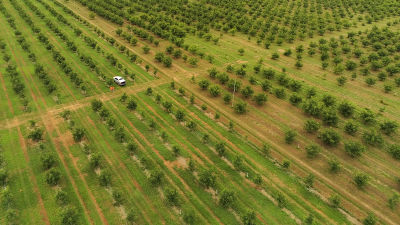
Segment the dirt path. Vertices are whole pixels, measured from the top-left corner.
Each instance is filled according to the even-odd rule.
[[[43,200],[38,187],[37,180],[37,179],[30,166],[26,167],[30,169],[28,169],[30,175],[30,179],[32,182],[32,186],[33,184],[34,191],[38,200],[39,205],[40,209],[40,213],[42,217],[43,222],[47,225],[50,225],[49,217],[45,208]],[[20,127],[18,127],[18,132],[20,145],[23,151],[25,160],[28,165],[29,165],[30,161],[28,153],[28,151],[24,137],[23,138],[22,133]]]

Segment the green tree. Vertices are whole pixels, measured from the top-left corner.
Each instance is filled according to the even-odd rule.
[[[258,94],[254,96],[254,100],[257,104],[258,105],[264,105],[267,100],[267,95],[265,93],[262,93]]]
[[[355,109],[354,105],[349,102],[345,101],[341,103],[340,103],[338,107],[338,110],[340,114],[344,117],[348,118],[354,115]]]
[[[335,131],[332,129],[328,129],[321,132],[320,137],[323,143],[328,146],[335,147],[340,143],[341,138],[339,134]]]
[[[359,157],[363,154],[362,153],[366,151],[366,147],[361,144],[361,143],[349,141],[344,144],[345,146],[345,151],[353,158]]]
[[[295,138],[297,135],[297,133],[296,132],[292,130],[289,130],[285,132],[285,142],[288,144],[292,144],[294,142]]]
[[[241,218],[243,225],[256,225],[256,215],[254,211],[246,211],[241,217]]]
[[[219,199],[219,204],[224,208],[230,208],[234,206],[236,200],[236,196],[234,192],[229,190],[223,190]]]
[[[383,133],[387,135],[391,135],[396,132],[397,129],[399,125],[398,124],[396,121],[389,121],[387,120],[380,124],[380,128]]]
[[[394,159],[399,160],[400,160],[400,145],[398,144],[393,144],[388,147],[388,151],[392,156]]]
[[[63,208],[60,214],[61,222],[62,225],[74,225],[78,224],[78,214],[76,208],[71,206],[68,206]]]
[[[209,91],[211,95],[211,96],[216,97],[218,97],[219,96],[221,92],[221,88],[217,85],[213,85],[209,87]]]
[[[91,103],[91,104],[93,111],[98,112],[99,112],[102,107],[103,107],[103,103],[101,101],[97,100],[93,100]]]
[[[45,177],[47,184],[52,185],[50,186],[54,186],[58,184],[61,178],[61,174],[57,169],[53,168],[51,168],[51,169],[47,171]]]
[[[355,122],[350,120],[351,121],[347,121],[344,126],[344,131],[348,134],[353,136],[357,133],[359,125]]]
[[[367,184],[368,184],[369,180],[370,179],[368,175],[363,173],[357,173],[354,177],[354,181],[356,185],[359,189],[364,189]]]
[[[84,137],[85,137],[85,131],[86,133],[85,129],[81,128],[75,128],[73,131],[73,138],[76,143],[81,142]]]
[[[313,159],[317,157],[320,153],[321,152],[321,148],[317,145],[315,144],[311,144],[309,145],[305,148],[307,153],[307,157],[311,159]]]
[[[304,124],[304,130],[308,133],[316,133],[320,128],[321,127],[320,123],[315,120],[311,119],[307,120],[306,121]]]
[[[363,220],[363,225],[375,225],[377,223],[377,219],[376,216],[371,213],[369,213],[367,217]]]

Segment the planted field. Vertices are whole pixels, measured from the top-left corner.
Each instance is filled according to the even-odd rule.
[[[400,122],[399,3],[392,0],[314,1],[256,1],[209,1],[61,0],[0,0],[0,108],[0,224],[264,224],[399,224],[400,152],[398,127]],[[118,86],[115,76],[123,77],[127,85]]]

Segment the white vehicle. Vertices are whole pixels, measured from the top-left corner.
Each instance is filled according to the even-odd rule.
[[[114,76],[116,77],[113,77],[114,82],[118,84],[119,86],[123,86],[127,83],[126,82],[123,78],[119,76]]]

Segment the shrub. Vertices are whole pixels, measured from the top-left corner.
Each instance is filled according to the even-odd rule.
[[[286,97],[286,93],[284,88],[276,88],[275,90],[274,88],[274,93],[277,98],[281,99],[285,99]]]
[[[317,145],[316,144],[312,144],[310,145],[309,145],[305,148],[307,153],[307,157],[311,159],[313,159],[317,157],[320,153],[321,152],[321,148]]]
[[[179,121],[184,121],[185,117],[185,115],[184,111],[183,111],[179,109],[180,110],[177,110],[175,114],[175,118]]]
[[[53,167],[56,163],[56,161],[53,155],[51,154],[45,153],[40,156],[40,158],[41,164],[43,169],[46,170],[47,170]]]
[[[155,170],[151,172],[149,180],[152,185],[152,186],[156,187],[161,185],[163,183],[164,175],[161,171],[157,170]]]
[[[223,97],[224,102],[225,104],[229,104],[231,102],[232,98],[231,94],[230,93],[226,93]]]
[[[201,172],[200,172],[199,176],[199,180],[202,185],[206,188],[215,187],[216,185],[216,177],[213,172],[212,170],[205,170]]]
[[[339,119],[339,117],[337,115],[335,110],[331,108],[328,108],[324,110],[322,114],[322,121],[323,121],[325,125],[332,126],[336,127],[338,123]]]
[[[276,52],[274,52],[271,57],[271,59],[275,60],[279,59],[279,54]]]
[[[225,148],[225,144],[224,142],[220,142],[216,144],[215,148],[217,152],[220,157],[224,156],[226,150]]]
[[[330,172],[334,173],[338,173],[341,169],[341,165],[337,159],[330,159],[328,162]]]
[[[361,189],[365,188],[365,187],[368,183],[369,179],[370,179],[368,175],[363,173],[359,173],[354,176],[354,181],[356,185],[359,189]]]
[[[28,136],[28,138],[32,140],[33,141],[37,142],[42,140],[43,136],[43,130],[40,128],[36,128],[30,132]]]
[[[219,200],[219,204],[224,208],[231,208],[234,204],[236,200],[235,192],[227,190],[223,190],[221,194],[221,196]]]
[[[285,208],[287,204],[287,200],[285,196],[282,193],[278,193],[276,197],[276,199],[278,203],[278,207],[281,208]]]
[[[202,90],[205,90],[209,87],[210,83],[208,80],[201,80],[201,82],[200,80],[198,84]]]
[[[111,184],[112,180],[112,176],[111,173],[107,170],[102,170],[100,174],[98,180],[99,178],[99,183],[100,185],[105,187],[106,186],[112,185]]]
[[[324,105],[328,107],[333,106],[336,104],[336,98],[330,95],[324,95],[322,98],[322,103],[323,101]]]
[[[290,96],[289,101],[290,101],[292,105],[296,106],[300,103],[302,102],[302,97],[297,94],[298,93],[294,93]]]
[[[74,225],[78,224],[78,215],[77,211],[74,207],[70,206],[66,206],[68,207],[63,208],[60,215],[61,220],[61,224],[64,225]]]
[[[8,173],[4,168],[0,168],[0,187],[6,186],[8,182]]]
[[[341,103],[340,103],[338,107],[338,110],[340,114],[344,117],[348,118],[352,116],[353,116],[354,112],[355,112],[355,108],[354,105],[346,101]]]
[[[328,146],[335,147],[340,143],[341,138],[337,132],[331,129],[328,129],[321,132],[320,137],[323,143]]]
[[[352,121],[347,121],[344,127],[344,131],[348,134],[353,136],[357,133],[359,125],[356,122]]]
[[[103,103],[101,101],[97,100],[94,100],[91,102],[92,110],[96,112],[101,111],[99,110],[103,107]]]
[[[75,128],[73,131],[73,137],[74,141],[78,143],[79,142],[81,142],[85,135],[85,129],[81,128]]]
[[[254,90],[249,86],[244,87],[241,91],[242,95],[246,98],[247,98],[251,97],[254,93]]]
[[[388,152],[391,154],[394,159],[399,160],[400,160],[400,145],[398,144],[392,144],[394,145],[390,145],[388,149]]]
[[[220,95],[221,91],[220,87],[217,85],[213,85],[209,87],[209,91],[211,95],[211,96],[216,97],[218,97]]]
[[[303,109],[305,113],[311,116],[318,117],[319,117],[322,112],[323,107],[322,103],[317,101],[314,99],[308,99],[303,105]]]
[[[167,188],[164,192],[166,199],[169,205],[175,206],[179,206],[180,200],[179,201],[179,196],[177,190],[172,188]]]
[[[369,213],[367,217],[363,220],[363,225],[375,225],[377,222],[376,216],[371,213]]]
[[[137,106],[137,104],[135,100],[133,99],[131,99],[128,101],[127,108],[132,111],[135,110],[136,110]]]
[[[354,158],[359,157],[360,157],[362,153],[366,151],[366,147],[361,144],[362,143],[354,142],[348,142],[346,143],[345,144],[345,150],[350,156]]]
[[[69,200],[68,198],[68,194],[64,191],[60,190],[58,190],[55,197],[56,201],[57,204],[61,206],[63,206],[67,204],[68,204]]]
[[[254,96],[254,100],[257,104],[258,105],[264,105],[267,100],[267,95],[265,93],[262,93],[258,94]]]
[[[369,145],[378,147],[383,145],[384,140],[383,139],[382,137],[376,130],[372,129],[373,130],[365,131],[362,136],[364,142]]]
[[[196,217],[194,211],[190,210],[184,210],[183,213],[183,220],[186,224],[191,225],[195,224],[196,222]]]
[[[289,130],[285,132],[285,142],[288,144],[290,144],[294,142],[295,138],[297,135],[297,133],[296,132],[292,130]]]
[[[114,200],[114,205],[117,206],[121,206],[119,205],[123,204],[124,200],[122,193],[120,191],[113,189],[112,192],[112,196]]]
[[[245,212],[241,217],[241,220],[243,224],[244,225],[256,225],[256,215],[254,211],[249,211]]]
[[[340,197],[336,194],[332,195],[329,199],[329,201],[331,205],[333,208],[337,208],[340,207],[341,202]]]
[[[234,111],[239,114],[243,114],[247,112],[247,104],[243,102],[238,102],[240,103],[236,103],[234,106]]]
[[[308,133],[313,133],[317,132],[320,128],[320,123],[315,120],[311,120],[313,119],[310,120],[306,120],[305,124],[304,125],[304,130]]]
[[[304,180],[304,183],[307,188],[312,188],[314,183],[315,177],[313,174],[309,174]]]
[[[57,169],[53,168],[51,168],[51,169],[47,171],[45,177],[47,184],[52,185],[50,186],[54,186],[58,184],[61,178],[61,174]]]
[[[366,108],[364,109],[360,112],[360,118],[362,122],[366,125],[371,125],[375,123],[376,121],[375,114],[370,110]]]
[[[395,121],[386,121],[380,124],[380,128],[383,133],[387,135],[391,135],[396,132],[396,131],[398,127],[398,123]]]

